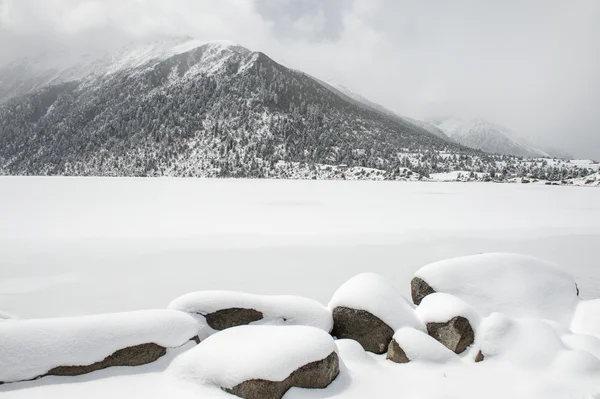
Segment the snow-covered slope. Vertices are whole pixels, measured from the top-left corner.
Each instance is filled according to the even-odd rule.
[[[482,119],[463,120],[463,119],[452,117],[442,121],[435,126],[441,130],[455,141],[466,146],[482,150],[489,153],[505,154],[510,155],[530,157],[550,157],[551,155],[540,149],[532,146],[521,139],[516,138],[516,134],[505,128],[491,123]]]
[[[188,38],[133,44],[109,55],[95,55],[88,61],[65,65],[48,61],[30,70],[28,61],[16,62],[1,70],[0,113],[4,128],[0,132],[0,174],[177,175],[182,176],[285,177],[278,163],[312,165],[344,165],[390,171],[398,171],[398,153],[456,152],[469,155],[477,152],[453,143],[449,143],[402,119],[365,105],[303,73],[278,64],[263,53],[255,52],[229,42],[201,43]],[[411,170],[419,174],[418,166]]]
[[[0,70],[0,175],[72,175],[289,178],[407,180],[427,179],[431,174],[457,171],[478,173],[478,179],[505,181],[513,177],[530,177],[557,181],[588,176],[593,172],[582,166],[551,172],[546,166],[505,155],[487,154],[449,139],[438,127],[404,118],[345,88],[336,88],[302,72],[280,65],[263,53],[255,52],[229,42],[201,43],[188,37],[133,44],[110,54],[90,54],[71,58],[54,55],[17,61]],[[506,153],[497,149],[508,142],[516,154],[523,155],[523,147],[503,136],[488,133],[486,151]]]
[[[329,82],[325,84],[331,87],[360,104],[396,119],[400,123],[405,124],[408,126],[412,125],[424,132],[430,133],[446,141],[452,142],[452,140],[440,129],[429,123],[421,121],[411,118],[399,115],[381,105],[370,100],[358,93],[343,85],[333,82]]]
[[[454,140],[449,136],[440,128],[434,124],[429,122],[419,120],[414,118],[404,117],[407,121],[445,140],[453,142]]]

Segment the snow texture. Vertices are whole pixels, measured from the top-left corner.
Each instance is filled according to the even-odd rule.
[[[416,313],[422,322],[426,324],[431,323],[444,323],[455,317],[460,316],[465,317],[469,322],[474,331],[480,323],[481,317],[469,304],[455,296],[446,293],[436,292],[425,297],[417,308]]]
[[[263,379],[273,381],[282,381],[297,369],[307,364],[324,359],[333,352],[337,352],[337,347],[332,337],[321,329],[307,326],[264,326],[240,326],[224,330],[211,336],[194,348],[183,354],[172,363],[169,369],[176,377],[196,384],[230,388],[250,379]]]
[[[600,338],[594,336],[583,334],[569,334],[561,337],[564,345],[570,349],[584,351],[589,353],[600,359]]]
[[[225,309],[234,308],[252,309],[262,312],[263,318],[250,324],[287,325],[301,325],[319,328],[327,332],[331,331],[333,324],[331,312],[320,303],[312,299],[297,296],[285,295],[261,295],[229,291],[201,291],[187,294],[175,299],[168,308],[203,315]]]
[[[417,271],[414,275],[424,280],[437,292],[449,293],[465,301],[484,317],[494,312],[501,312],[512,317],[529,317],[554,320],[568,325],[579,300],[577,296],[575,282],[571,276],[557,266],[529,256],[501,253],[489,253],[451,259],[432,263]]]
[[[372,273],[362,273],[350,279],[341,286],[334,294],[329,303],[329,308],[332,310],[337,307],[345,307],[354,309],[367,311],[379,318],[395,331],[403,327],[412,327],[424,331],[424,327],[416,315],[414,310],[408,301],[380,275]]]
[[[595,299],[582,301],[578,304],[571,324],[571,331],[581,334],[588,334],[600,338],[600,299]]]
[[[550,365],[554,360],[559,352],[567,348],[553,327],[542,320],[529,318],[513,319],[501,313],[493,313],[482,322],[477,333],[476,341],[486,359],[491,358],[498,358],[518,366],[528,368],[545,367]]]
[[[17,318],[11,314],[0,310],[0,321],[4,321],[9,320]]]
[[[44,374],[53,368],[58,366],[87,365],[100,361],[118,350],[146,343],[154,343],[167,348],[179,347],[198,334],[203,325],[194,316],[174,310],[148,310],[141,311],[64,318],[17,320],[0,323],[0,381],[5,382],[31,379]]]
[[[423,332],[409,327],[399,329],[394,335],[393,338],[403,350],[410,361],[424,361],[429,362],[442,363],[460,360],[457,355],[435,339]]]

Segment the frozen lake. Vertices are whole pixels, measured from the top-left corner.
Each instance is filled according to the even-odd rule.
[[[162,179],[1,177],[0,190],[0,309],[21,317],[48,317],[164,307],[174,298],[189,291],[208,289],[227,289],[269,294],[280,293],[308,296],[327,303],[335,289],[352,275],[366,271],[380,273],[407,295],[413,271],[430,262],[456,256],[495,251],[525,253],[556,263],[573,272],[583,298],[600,297],[600,190],[592,188],[476,183],[445,183]]]

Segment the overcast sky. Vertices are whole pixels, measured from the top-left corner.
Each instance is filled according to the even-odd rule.
[[[158,35],[189,35],[204,41],[227,39],[268,55],[277,61],[323,79],[341,84],[400,114],[419,118],[446,115],[481,117],[510,128],[525,137],[564,149],[580,157],[593,157],[600,160],[600,0],[411,0],[13,0],[0,0],[0,62],[28,53],[62,46],[91,49],[132,39]]]

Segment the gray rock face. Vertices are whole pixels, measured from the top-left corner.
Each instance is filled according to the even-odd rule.
[[[263,313],[254,309],[236,308],[229,308],[227,309],[223,309],[206,315],[206,321],[210,327],[216,330],[222,330],[233,327],[248,324],[255,321],[261,320],[263,317]]]
[[[456,316],[447,322],[443,323],[427,323],[427,330],[430,335],[448,348],[458,354],[463,352],[466,348],[474,342],[474,332],[468,320],[464,317],[460,316]]]
[[[118,350],[101,361],[88,365],[62,366],[56,367],[48,371],[47,376],[53,375],[56,376],[75,376],[88,373],[110,367],[119,366],[137,366],[149,363],[154,361],[166,354],[166,348],[153,343],[147,343]]]
[[[393,338],[388,347],[388,350],[386,358],[387,359],[397,363],[407,363],[410,361],[404,351]]]
[[[414,277],[411,282],[411,296],[414,304],[419,305],[424,297],[430,294],[435,293],[435,290],[426,282],[418,277]]]
[[[329,356],[324,359],[310,363],[296,370],[283,381],[272,381],[260,379],[249,380],[241,383],[230,389],[223,389],[227,392],[246,399],[280,399],[292,387],[320,389],[327,387],[339,374],[339,359],[336,353],[332,352]]]
[[[347,338],[355,340],[360,343],[365,350],[378,354],[385,353],[392,339],[394,333],[393,329],[380,319],[369,312],[363,310],[359,310],[343,307],[336,307],[333,311],[334,326],[332,331],[332,335],[338,338]]]

